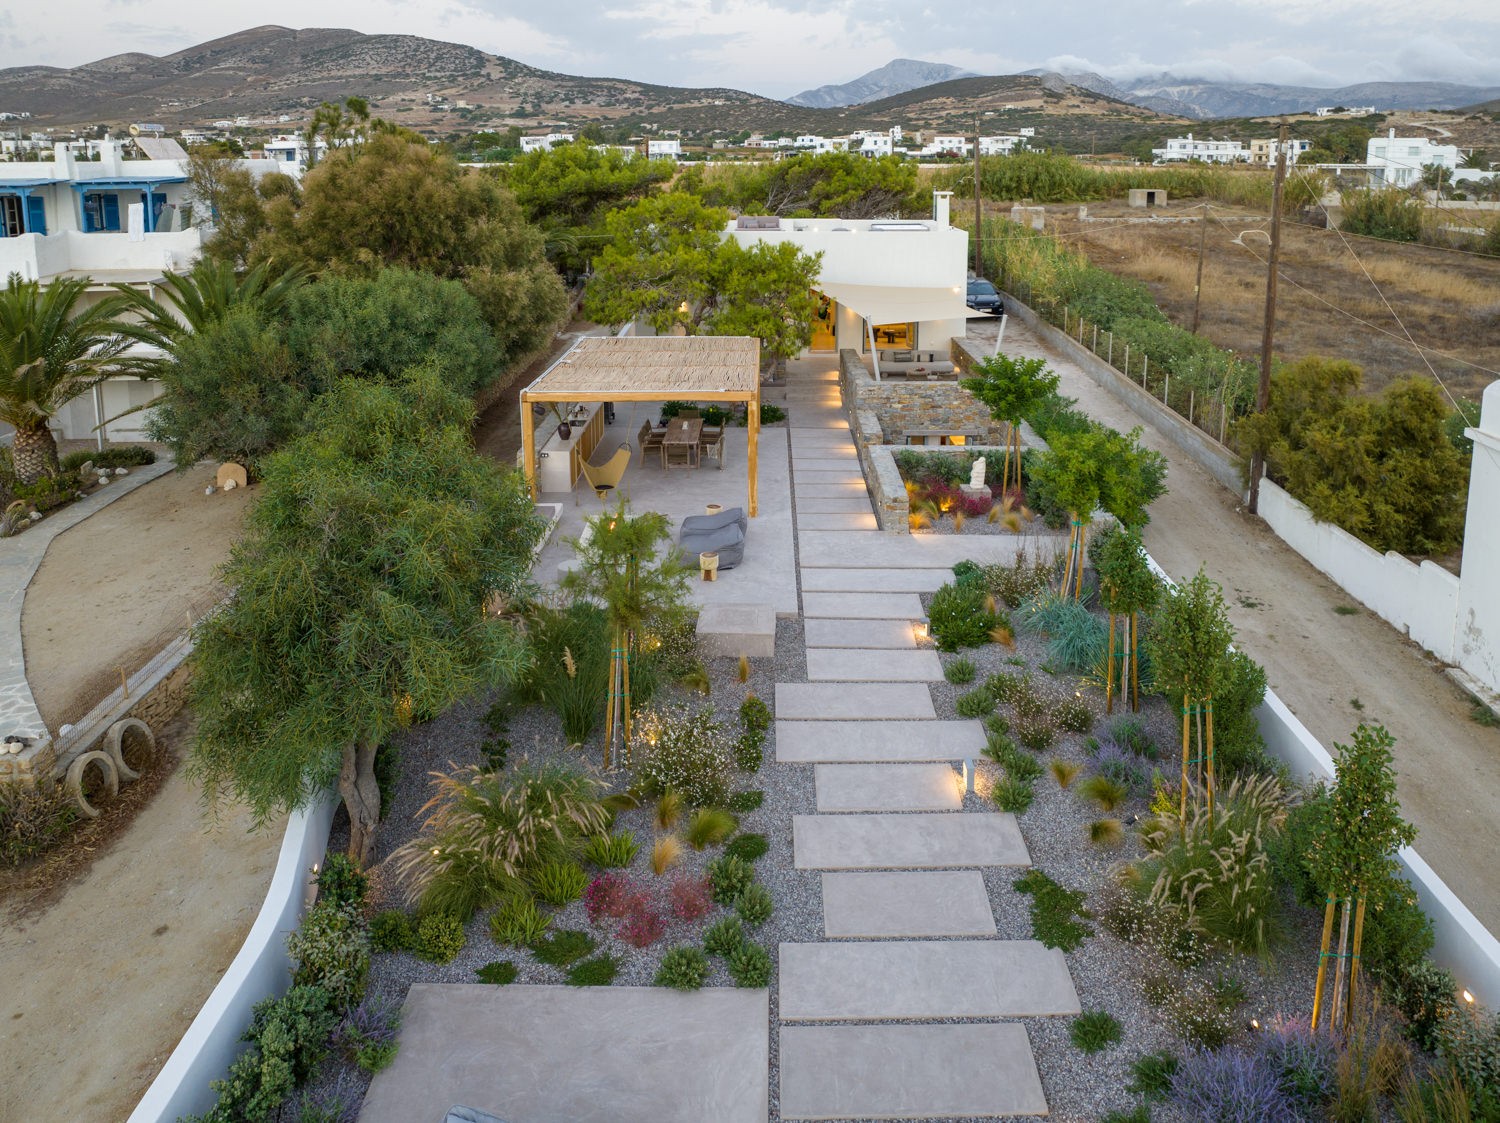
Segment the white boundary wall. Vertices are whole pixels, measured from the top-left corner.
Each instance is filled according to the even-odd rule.
[[[298,927],[316,885],[312,867],[323,860],[337,801],[332,797],[290,816],[273,878],[260,913],[238,954],[129,1118],[129,1123],[172,1123],[181,1116],[206,1112],[216,1100],[209,1083],[225,1076],[231,1064],[247,1046],[240,1039],[250,1023],[252,1007],[262,999],[282,995],[290,986],[292,970],[285,948],[285,936]]]

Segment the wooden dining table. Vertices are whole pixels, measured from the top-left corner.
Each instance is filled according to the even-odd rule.
[[[676,447],[687,446],[689,450],[689,461],[692,466],[696,466],[698,458],[698,446],[703,426],[702,418],[681,419],[673,418],[668,422],[663,440],[663,467],[670,467],[669,450]]]

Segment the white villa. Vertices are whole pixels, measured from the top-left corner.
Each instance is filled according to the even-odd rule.
[[[1461,159],[1458,146],[1434,144],[1426,137],[1407,138],[1397,137],[1394,129],[1390,129],[1385,137],[1371,138],[1367,143],[1367,164],[1371,172],[1372,187],[1389,186],[1404,187],[1420,181],[1423,169],[1432,164],[1452,171],[1457,169]]]
[[[948,351],[952,339],[966,332],[967,232],[949,224],[950,192],[935,192],[932,218],[920,220],[848,220],[833,218],[784,219],[771,216],[743,216],[727,225],[725,234],[745,244],[791,242],[805,252],[823,254],[817,291],[822,298],[810,351],[834,351],[850,347],[866,355],[873,349],[904,351]]]
[[[678,139],[647,140],[647,154],[650,159],[677,160],[681,158],[681,143]]]
[[[979,136],[978,140],[980,156],[1008,156],[1018,149],[1024,149],[1028,147],[1027,138],[1019,134],[1013,135]]]
[[[543,135],[521,136],[520,141],[522,153],[528,153],[541,150],[549,150],[559,144],[565,144],[572,143],[575,138],[573,133],[551,133]]]
[[[1269,138],[1260,138],[1249,141],[1250,163],[1255,164],[1274,164],[1279,156],[1279,142]],[[1295,165],[1304,153],[1311,149],[1312,143],[1309,139],[1289,139],[1286,143],[1286,156],[1288,165]]]
[[[1184,137],[1167,139],[1166,147],[1152,150],[1154,164],[1162,164],[1195,160],[1207,163],[1230,163],[1243,162],[1249,159],[1249,153],[1241,142],[1237,141],[1196,138],[1190,133]]]
[[[264,158],[305,169],[308,163],[309,149],[305,137],[300,134],[283,134],[274,136],[263,146]],[[321,160],[326,156],[328,148],[327,141],[320,138],[315,141],[316,159]]]

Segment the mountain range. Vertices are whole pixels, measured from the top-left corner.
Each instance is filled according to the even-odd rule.
[[[814,108],[830,108],[864,104],[957,78],[976,77],[976,73],[946,64],[907,59],[895,59],[881,67],[843,84],[827,85],[804,91],[786,99],[789,104]]]

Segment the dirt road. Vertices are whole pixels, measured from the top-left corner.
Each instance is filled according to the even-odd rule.
[[[1153,504],[1144,542],[1156,561],[1174,577],[1191,576],[1201,566],[1223,586],[1239,646],[1264,666],[1272,689],[1326,747],[1348,740],[1359,721],[1382,723],[1398,740],[1396,757],[1403,814],[1419,829],[1416,849],[1491,931],[1500,933],[1500,878],[1492,853],[1500,811],[1500,729],[1481,727],[1469,719],[1470,701],[1442,672],[1438,663],[1368,610],[1342,616],[1335,609],[1357,603],[1277,538],[1260,520],[1241,511],[1236,497],[1149,427],[1142,442],[1168,456],[1168,494]],[[1066,359],[1042,347],[1034,335],[1012,320],[1006,325],[1006,353],[1044,356],[1061,377],[1061,391],[1093,416],[1125,432],[1142,421]],[[970,321],[970,337],[994,342],[994,321]]]
[[[223,594],[216,573],[237,537],[255,488],[205,495],[204,490],[214,479],[214,467],[202,463],[184,473],[171,473],[145,485],[90,516],[52,542],[27,592],[21,624],[28,680],[42,716],[51,730],[78,719],[119,684],[119,667],[131,674],[188,626],[187,613],[197,617]]]
[[[24,915],[0,913],[0,1057],[5,1058],[5,1076],[0,1081],[0,1120],[32,1118],[43,1104],[47,1118],[125,1120],[233,958],[259,910],[275,864],[285,823],[279,820],[252,834],[247,813],[227,808],[216,823],[205,817],[199,788],[179,768],[121,836],[107,845],[107,851],[43,910]],[[171,751],[180,754],[187,739],[187,720],[179,718],[162,734]]]

